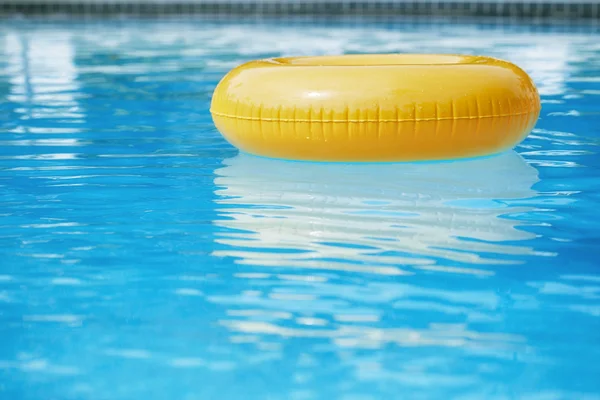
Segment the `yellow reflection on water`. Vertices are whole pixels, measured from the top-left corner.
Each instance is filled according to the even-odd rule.
[[[449,272],[490,274],[486,269],[444,265],[449,262],[481,265],[515,263],[515,256],[530,254],[534,251],[527,243],[536,235],[521,228],[526,223],[506,215],[530,212],[531,207],[510,206],[505,200],[529,198],[536,195],[533,185],[538,181],[537,170],[528,164],[514,150],[494,157],[445,163],[403,164],[335,164],[291,162],[267,159],[241,154],[225,161],[224,166],[216,171],[215,181],[219,218],[213,223],[227,229],[215,241],[228,247],[213,252],[214,256],[232,256],[241,264],[353,271],[395,275],[410,273],[413,269],[445,270]]]

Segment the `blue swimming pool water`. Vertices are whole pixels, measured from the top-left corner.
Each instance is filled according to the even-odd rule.
[[[600,234],[598,214],[600,203],[600,37],[596,28],[536,27],[526,25],[327,23],[214,22],[189,20],[170,21],[4,22],[0,32],[0,399],[188,399],[600,399]],[[216,132],[208,112],[211,93],[220,78],[234,65],[258,57],[353,52],[433,52],[483,54],[512,60],[531,74],[541,92],[543,110],[535,131],[513,151],[493,158],[441,164],[328,165],[267,160],[239,154]]]

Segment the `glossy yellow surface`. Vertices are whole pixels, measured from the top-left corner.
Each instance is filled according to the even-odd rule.
[[[283,58],[252,61],[235,68],[220,81],[213,95],[211,111],[216,127],[229,142],[244,152],[267,157],[317,161],[408,161],[448,159],[481,156],[500,152],[512,148],[526,137],[536,123],[540,110],[539,95],[530,77],[514,64],[488,57],[452,55],[344,55],[331,56]]]

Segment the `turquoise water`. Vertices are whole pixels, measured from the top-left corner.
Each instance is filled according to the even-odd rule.
[[[212,22],[188,19],[177,21],[144,20],[69,22],[4,21],[0,34],[0,399],[184,399],[600,399],[600,231],[598,224],[600,177],[600,36],[596,28],[543,28],[524,25],[431,24]],[[274,56],[360,52],[434,52],[480,54],[504,58],[519,64],[533,77],[541,93],[543,110],[535,131],[513,151],[491,158],[439,164],[336,165],[287,162],[241,155],[216,132],[208,111],[212,90],[227,70],[249,59]]]

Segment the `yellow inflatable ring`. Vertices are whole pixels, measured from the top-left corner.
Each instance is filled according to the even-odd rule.
[[[381,54],[279,58],[251,61],[232,70],[216,85],[211,104],[211,112],[215,125],[224,138],[243,152],[273,158],[318,161],[412,161],[468,158],[499,153],[513,147],[524,139],[536,123],[540,110],[540,99],[536,88],[529,76],[514,64],[489,57],[458,55]]]

